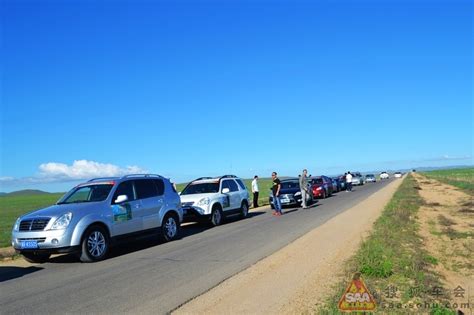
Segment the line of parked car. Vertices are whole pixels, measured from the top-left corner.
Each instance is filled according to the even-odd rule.
[[[322,176],[308,177],[308,191],[311,192],[308,196],[307,202],[311,204],[317,199],[324,199],[331,196],[336,193],[346,189],[346,176],[343,175],[332,177],[322,175]],[[289,178],[281,181],[281,186],[279,198],[282,206],[288,206],[301,205],[302,199],[299,183],[299,178]],[[360,172],[353,172],[351,181],[352,185],[363,185],[368,182],[376,182],[376,178],[374,174],[361,175]],[[273,210],[273,200],[274,196],[270,195],[269,198],[269,202]]]
[[[157,235],[164,241],[172,241],[179,237],[181,223],[188,221],[205,222],[213,226],[220,225],[226,217],[236,216],[246,218],[249,212],[249,192],[241,179],[233,175],[226,175],[218,177],[202,177],[192,181],[179,194],[169,179],[157,175],[139,174],[120,177],[92,179],[73,188],[60,199],[55,205],[28,213],[17,219],[12,230],[12,247],[28,261],[39,263],[47,261],[52,254],[65,253],[75,253],[82,262],[93,262],[103,260],[109,251],[110,246],[128,237],[145,234]],[[318,198],[325,198],[345,188],[345,176],[331,178],[326,176],[311,177],[308,184],[311,192],[310,203]],[[298,179],[282,179],[279,199],[283,205],[301,204],[301,196]],[[359,179],[358,184],[362,185],[367,181],[375,181],[375,177],[366,174],[365,179]],[[359,177],[363,177],[356,172],[353,179]],[[273,203],[271,195],[269,203]]]

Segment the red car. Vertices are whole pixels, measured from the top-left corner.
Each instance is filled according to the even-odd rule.
[[[313,198],[321,198],[323,199],[327,197],[332,195],[333,191],[333,188],[332,179],[326,176],[319,176],[317,177],[311,178],[311,184],[313,196]]]

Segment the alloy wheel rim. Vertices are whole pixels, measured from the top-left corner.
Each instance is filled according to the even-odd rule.
[[[214,213],[214,221],[216,224],[220,223],[220,219],[221,219],[220,215],[220,211],[218,210],[217,209]]]
[[[170,217],[167,221],[165,225],[166,232],[168,237],[172,238],[173,237],[176,235],[177,227],[176,223],[174,219]]]
[[[106,243],[104,235],[100,232],[99,231],[95,231],[89,235],[88,240],[88,252],[94,257],[100,257],[105,252],[106,248]]]

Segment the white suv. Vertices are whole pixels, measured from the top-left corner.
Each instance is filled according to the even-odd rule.
[[[195,180],[188,184],[180,194],[183,212],[185,221],[208,221],[214,226],[220,225],[225,217],[232,215],[240,215],[242,219],[248,216],[249,194],[242,180],[233,175],[226,175],[217,178],[207,177],[202,177]]]

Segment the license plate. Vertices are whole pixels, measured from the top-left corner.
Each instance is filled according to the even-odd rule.
[[[38,244],[36,240],[29,240],[27,241],[21,241],[21,249],[36,249],[38,248]]]
[[[281,203],[288,203],[291,201],[288,199],[281,199],[281,201],[280,199]]]

